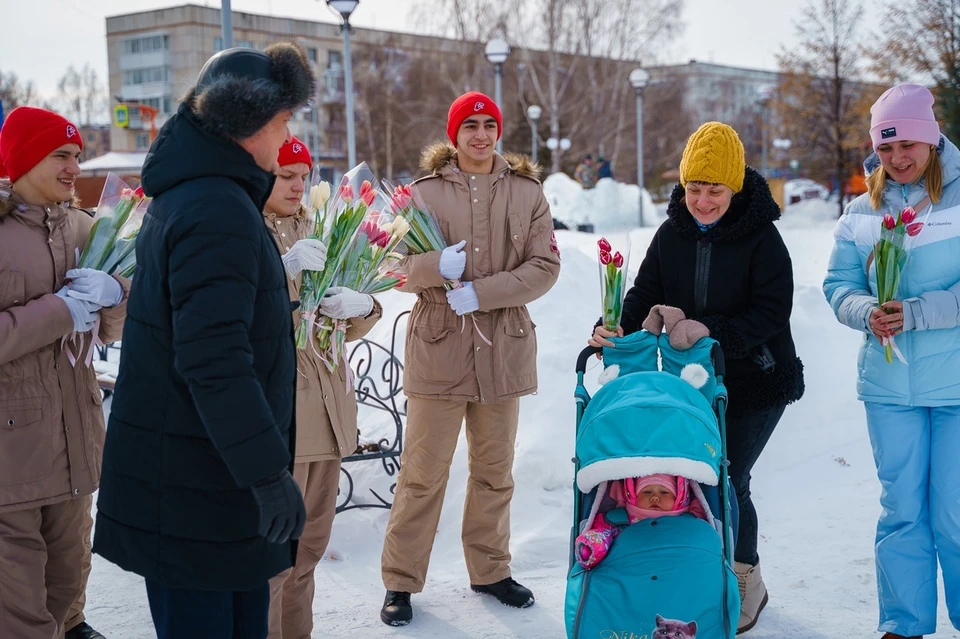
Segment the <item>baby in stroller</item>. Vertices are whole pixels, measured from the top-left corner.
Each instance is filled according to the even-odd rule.
[[[576,560],[587,571],[602,562],[608,553],[616,537],[620,534],[621,528],[610,521],[606,513],[617,508],[625,509],[630,525],[649,518],[689,514],[707,521],[706,514],[699,500],[691,497],[693,492],[688,479],[681,476],[662,474],[649,475],[610,482],[607,493],[601,502],[596,516],[591,526],[576,538],[575,545]]]

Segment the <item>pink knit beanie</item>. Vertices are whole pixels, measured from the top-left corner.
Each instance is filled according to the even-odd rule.
[[[927,143],[934,146],[939,144],[940,132],[933,109],[934,97],[926,87],[915,84],[901,84],[887,90],[871,108],[871,125],[870,132],[874,151],[881,144],[899,141],[913,141]]]
[[[657,485],[664,487],[675,496],[677,496],[677,480],[676,476],[665,474],[656,474],[638,477],[634,481],[634,491],[638,495],[646,486]]]

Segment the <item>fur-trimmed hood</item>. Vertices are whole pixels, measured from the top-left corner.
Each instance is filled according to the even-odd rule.
[[[755,170],[748,166],[745,171],[744,184],[742,190],[734,195],[729,209],[716,226],[703,233],[687,208],[684,200],[685,190],[683,186],[678,184],[673,190],[667,211],[669,221],[681,235],[694,240],[704,239],[716,243],[731,242],[755,232],[780,218],[781,214],[779,206],[774,199],[766,180]]]
[[[262,52],[250,49],[228,49],[211,57],[200,72],[196,86],[190,90],[183,100],[207,129],[223,137],[235,140],[251,137],[283,110],[297,110],[309,102],[316,93],[316,80],[307,56],[303,49],[294,43],[282,42],[272,45]]]
[[[430,174],[441,174],[445,167],[457,168],[457,150],[451,144],[444,142],[437,142],[425,148],[421,154],[420,168]],[[503,154],[495,153],[494,166],[494,171],[506,168],[512,173],[538,181],[542,174],[542,167],[527,156],[522,154],[508,152]]]

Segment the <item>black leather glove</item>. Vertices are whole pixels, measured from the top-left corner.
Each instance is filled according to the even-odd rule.
[[[299,539],[305,525],[306,513],[301,490],[288,470],[284,471],[251,487],[260,510],[259,535],[266,538],[270,543],[285,543],[291,539]]]

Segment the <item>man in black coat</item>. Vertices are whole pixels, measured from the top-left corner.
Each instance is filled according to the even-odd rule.
[[[230,49],[210,58],[176,114],[164,125],[145,162],[141,178],[146,195],[154,197],[137,241],[137,270],[125,325],[120,368],[105,444],[94,551],[122,568],[144,576],[158,639],[265,638],[267,630],[268,580],[293,565],[294,543],[306,519],[301,494],[291,475],[294,442],[295,360],[291,309],[283,261],[260,213],[272,189],[279,148],[291,137],[287,123],[315,92],[315,80],[304,52],[297,45],[281,43],[264,50]]]
[[[708,122],[689,138],[680,166],[681,184],[675,188],[667,209],[668,219],[660,226],[647,251],[634,284],[625,297],[619,332],[611,332],[598,325],[589,344],[596,346],[612,346],[607,337],[639,331],[652,306],[664,305],[680,309],[683,315],[702,324],[690,331],[712,336],[721,346],[725,357],[729,407],[727,423],[727,454],[739,512],[739,530],[735,553],[735,567],[743,597],[738,632],[745,632],[754,626],[768,598],[759,567],[757,514],[751,498],[750,473],[788,404],[800,399],[804,391],[803,368],[795,350],[790,327],[794,288],[792,264],[788,250],[774,224],[781,212],[763,176],[745,165],[743,147],[735,131],[724,123]]]

